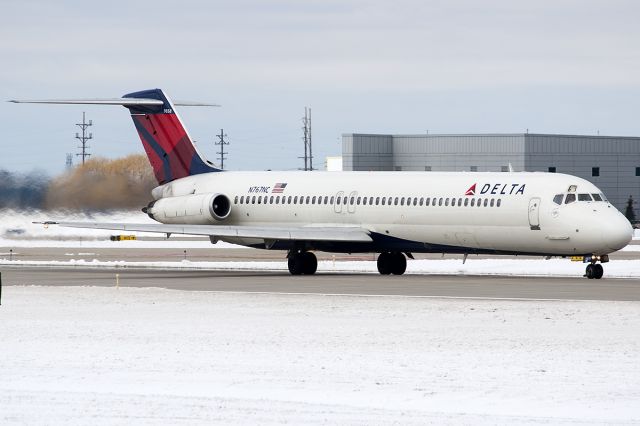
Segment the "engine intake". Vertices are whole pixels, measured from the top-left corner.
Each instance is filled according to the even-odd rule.
[[[224,220],[229,216],[231,208],[231,204],[230,200],[224,194],[219,194],[214,196],[211,202],[209,209],[212,216],[217,220]]]

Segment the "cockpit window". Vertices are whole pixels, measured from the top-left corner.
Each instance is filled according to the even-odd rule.
[[[563,198],[563,194],[558,194],[554,196],[553,201],[555,203],[559,205],[563,204],[562,203]]]
[[[592,193],[594,194],[591,194],[594,200],[597,201],[603,201],[602,197],[598,194],[596,193]]]
[[[573,193],[569,193],[571,194],[567,194],[565,201],[565,205],[566,204],[572,203],[576,201],[576,195]]]
[[[591,194],[581,193],[579,194],[578,195],[578,201],[593,201],[593,200],[590,195]]]
[[[608,202],[608,200],[606,196],[602,193],[600,193],[600,195],[603,200],[603,201]]]

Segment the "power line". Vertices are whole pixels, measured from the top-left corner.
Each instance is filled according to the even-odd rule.
[[[73,154],[69,153],[67,153],[66,156],[66,169],[68,170],[72,168],[73,164]]]
[[[221,169],[224,169],[224,164],[225,156],[224,147],[225,145],[229,145],[229,142],[224,140],[224,139],[228,135],[224,133],[223,129],[221,129],[220,134],[215,136],[219,137],[219,141],[218,142],[214,142],[215,145],[220,145],[220,151],[216,152],[216,153],[220,155],[219,160],[220,158],[220,165]]]
[[[304,157],[298,157],[304,159],[304,171],[313,171],[312,139],[311,132],[311,108],[305,107],[305,114],[302,120],[303,124]]]
[[[75,138],[81,141],[81,146],[77,147],[81,149],[81,153],[75,155],[82,157],[82,163],[84,166],[85,159],[92,154],[87,153],[88,145],[87,147],[87,142],[92,139],[92,132],[88,136],[86,135],[88,127],[92,126],[92,119],[87,123],[85,119],[85,112],[83,112],[83,118],[82,123],[77,123],[76,125],[81,128],[82,132],[82,137],[76,132]]]

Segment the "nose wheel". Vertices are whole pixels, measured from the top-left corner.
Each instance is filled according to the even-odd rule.
[[[586,268],[585,275],[588,279],[601,279],[603,275],[603,266],[600,264],[594,263],[592,264],[588,264]]]

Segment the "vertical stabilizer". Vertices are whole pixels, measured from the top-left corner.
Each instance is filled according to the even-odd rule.
[[[170,99],[159,89],[153,89],[127,94],[122,98],[143,99],[155,99],[163,102],[162,104],[152,105],[147,104],[135,105],[125,105],[129,110],[158,183],[162,184],[191,175],[220,171],[200,155],[183,125]]]

